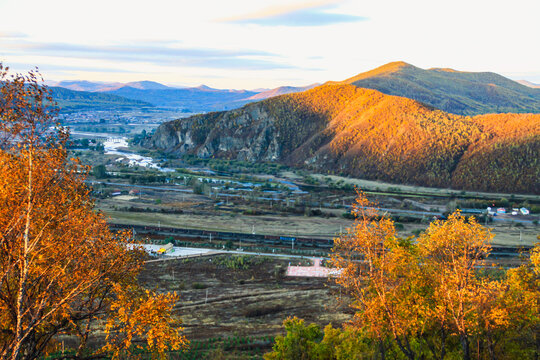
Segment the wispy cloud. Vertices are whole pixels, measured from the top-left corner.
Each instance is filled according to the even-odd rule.
[[[230,50],[203,48],[194,48],[178,47],[171,43],[166,42],[154,44],[141,43],[136,45],[125,44],[98,46],[63,43],[39,43],[28,41],[7,41],[2,43],[3,53],[60,57],[128,62],[142,62],[156,65],[169,66],[207,67],[212,68],[260,70],[291,68],[293,66],[276,61],[277,55],[269,52],[249,50]]]
[[[91,66],[64,65],[48,64],[43,64],[37,67],[40,72],[49,72],[51,71],[68,73],[73,71],[80,72],[92,72],[115,73],[136,73],[136,72],[118,67]],[[20,62],[10,62],[8,65],[16,70],[25,72],[32,69],[36,68],[34,63],[32,64]]]
[[[28,37],[28,35],[24,33],[21,32],[5,31],[0,30],[0,39],[19,39]]]
[[[255,24],[263,26],[321,26],[339,23],[348,23],[368,20],[368,18],[360,16],[354,15],[330,12],[327,10],[333,10],[343,1],[334,0],[326,1],[315,1],[296,5],[269,7],[261,11],[228,18],[218,19],[217,22],[240,24]]]

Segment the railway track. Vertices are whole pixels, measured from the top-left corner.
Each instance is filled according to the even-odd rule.
[[[300,237],[283,236],[227,232],[159,226],[133,225],[110,223],[109,225],[112,230],[132,230],[137,234],[147,234],[182,237],[184,238],[203,239],[242,242],[262,245],[279,246],[291,246],[294,242],[294,247],[329,249],[333,248],[333,239],[328,239]],[[509,246],[493,246],[490,257],[495,258],[503,258],[524,256],[528,256],[532,246],[513,247]]]

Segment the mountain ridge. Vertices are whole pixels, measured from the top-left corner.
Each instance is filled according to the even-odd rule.
[[[144,146],[179,155],[190,154],[202,157],[213,157],[252,161],[278,161],[293,166],[363,178],[438,187],[452,187],[458,189],[539,193],[540,165],[536,157],[540,149],[540,115],[518,114],[481,115],[473,117],[450,114],[409,98],[387,95],[375,90],[357,87],[349,84],[326,84],[304,92],[278,96],[229,111],[209,113],[162,124],[151,137],[142,142]]]
[[[389,95],[402,96],[416,100],[448,112],[463,115],[475,115],[487,113],[495,113],[516,112],[525,113],[529,112],[540,113],[540,90],[531,88],[492,72],[468,72],[445,68],[434,68],[425,70],[404,62],[400,61],[386,64],[373,70],[358,74],[343,81],[330,83],[347,84],[377,90]]]
[[[514,81],[492,72],[469,72],[446,68],[432,68],[425,70],[403,61],[395,61],[356,75],[341,81],[330,81],[325,84],[349,84],[359,87],[374,89],[389,95],[401,96],[413,99],[447,112],[462,115],[475,115],[489,113],[505,113],[509,112],[520,113],[540,113],[540,89],[534,88],[534,84]],[[285,94],[299,92],[313,88],[316,84],[301,87],[285,86],[267,90],[263,89],[253,90],[216,89],[203,85],[195,87],[175,88],[151,81],[141,81],[122,84],[118,83],[94,83],[82,81],[68,81],[66,86],[76,89],[98,91],[149,103],[155,106],[171,108],[179,108],[193,112],[222,111],[242,106],[247,103]]]

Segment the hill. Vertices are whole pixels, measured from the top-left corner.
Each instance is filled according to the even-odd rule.
[[[532,193],[539,194],[540,164],[537,157],[540,152],[540,115],[524,114],[507,114],[467,117],[444,112],[407,98],[386,95],[378,91],[342,84],[321,86],[305,92],[280,96],[244,106],[236,110],[199,115],[162,124],[151,138],[146,139],[142,145],[177,154],[194,154],[201,157],[216,157],[252,161],[279,161],[293,166],[306,167],[322,172],[347,174],[355,177],[429,186],[476,190]]]
[[[65,88],[70,90],[79,91],[86,91],[91,92],[102,91],[105,89],[117,88],[125,85],[121,83],[114,83],[94,82],[83,80],[65,80],[63,81],[55,82],[51,84],[52,86]]]
[[[313,84],[307,86],[301,87],[283,86],[276,88],[268,90],[263,91],[252,96],[247,100],[253,100],[255,101],[262,100],[273,97],[287,94],[300,92],[308,90],[314,88],[320,84]]]
[[[61,111],[71,111],[93,109],[131,109],[145,107],[151,107],[152,105],[146,102],[128,99],[123,97],[110,94],[91,92],[70,90],[62,87],[48,87],[52,92],[52,97],[58,104]]]
[[[350,84],[360,87],[378,90],[386,94],[406,97],[419,101],[450,113],[465,115],[472,115],[488,113],[504,113],[508,112],[523,113],[540,113],[540,89],[534,89],[491,72],[466,72],[450,69],[436,68],[425,70],[403,62],[393,62],[367,72],[359,74],[341,82],[343,84]]]
[[[528,87],[532,88],[536,88],[540,89],[540,84],[533,83],[526,80],[518,80],[517,82]]]
[[[126,84],[125,85],[125,86],[138,89],[145,90],[156,90],[171,89],[167,86],[156,82],[150,81],[140,81],[136,82],[130,82]]]

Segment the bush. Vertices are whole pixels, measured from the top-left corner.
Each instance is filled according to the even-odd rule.
[[[282,311],[284,308],[283,306],[278,304],[279,305],[275,305],[263,306],[253,308],[249,308],[244,311],[244,316],[249,318],[254,317],[258,317],[271,314],[274,314]]]
[[[208,286],[205,284],[197,282],[195,282],[192,284],[192,288],[195,289],[206,289]]]

